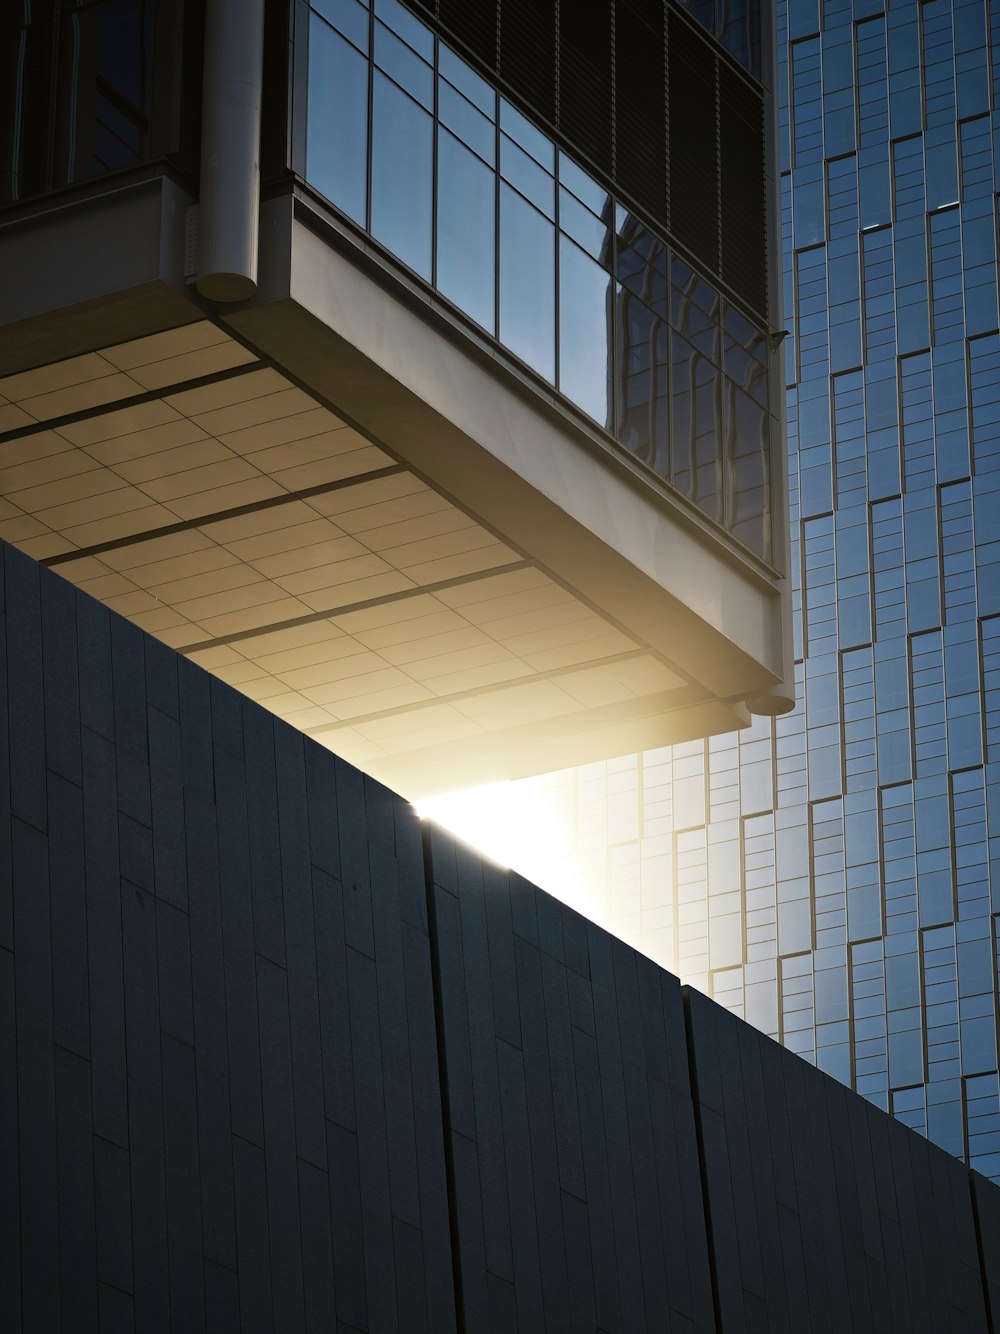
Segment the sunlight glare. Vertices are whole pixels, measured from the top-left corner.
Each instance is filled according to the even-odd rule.
[[[541,778],[515,781],[506,781],[424,799],[416,804],[419,815],[441,825],[500,866],[510,868],[596,922],[605,923],[603,896],[587,883],[573,857],[573,828],[544,797]]]

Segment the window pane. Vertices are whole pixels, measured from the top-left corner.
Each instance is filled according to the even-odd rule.
[[[345,213],[361,225],[365,224],[368,85],[368,63],[356,50],[319,18],[313,14],[310,29],[306,176],[309,182]]]
[[[719,298],[714,288],[681,260],[675,257],[672,263],[671,318],[674,327],[678,330],[703,353],[717,363],[719,362]]]
[[[594,213],[603,216],[608,207],[610,195],[565,154],[559,153],[559,182],[568,189]]]
[[[500,128],[515,141],[551,175],[555,169],[555,154],[554,147],[550,140],[536,128],[509,103],[501,99],[500,108]]]
[[[369,10],[357,0],[313,0],[314,7],[335,27],[364,52],[368,52],[369,26]]]
[[[554,217],[554,179],[537,164],[531,156],[523,151],[505,135],[501,134],[500,152],[501,170],[502,176],[514,186],[549,217]]]
[[[79,180],[139,161],[149,153],[149,127],[152,60],[153,14],[151,0],[104,0],[84,6],[62,6],[64,13],[59,26],[59,54],[54,76],[56,81],[56,129],[52,161],[52,185]],[[11,31],[10,61],[4,62],[11,74],[10,87],[15,97],[41,93],[46,78],[30,57],[40,55],[39,37],[51,29],[42,16],[50,6],[6,5],[6,11],[22,11],[23,19],[12,13],[4,28],[26,21],[25,46],[15,55],[19,42]],[[14,133],[15,141],[30,140],[38,130],[22,122]]]
[[[666,251],[663,242],[633,216],[626,214],[618,222],[618,276],[620,281],[655,310],[657,314],[665,317],[667,304]]]
[[[582,248],[610,269],[611,263],[610,231],[606,223],[596,216],[565,189],[561,187],[559,209],[560,229],[573,237]]]
[[[610,310],[610,278],[605,270],[565,237],[560,237],[560,319],[559,390],[604,427],[610,427],[609,404],[609,386],[611,363],[609,332]]]
[[[495,122],[496,116],[496,93],[487,82],[474,73],[471,68],[442,43],[439,47],[438,65],[439,73],[445,77],[488,117]]]
[[[506,184],[501,184],[500,296],[500,341],[552,383],[554,379],[554,226]]]
[[[495,124],[460,93],[444,80],[438,79],[439,115],[441,122],[491,165],[495,163],[496,151],[496,133]]]
[[[673,429],[671,443],[674,485],[714,518],[719,518],[719,474],[718,371],[705,357],[675,333],[671,341],[672,385],[671,405]]]
[[[724,319],[724,373],[766,408],[768,400],[767,335],[755,327],[733,307],[727,304]]]
[[[726,385],[726,439],[731,491],[727,508],[728,527],[735,537],[759,555],[767,557],[765,520],[768,510],[768,415],[757,403],[731,385]],[[811,721],[828,721],[820,716],[815,718],[811,713]]]
[[[430,30],[396,0],[376,0],[375,9],[376,15],[427,61],[433,61],[434,51],[434,38]]]
[[[437,286],[441,292],[492,334],[495,329],[494,270],[495,258],[495,175],[484,163],[445,130],[439,132],[438,163],[438,235]]]
[[[426,112],[382,74],[376,71],[374,93],[372,170],[372,235],[425,279],[431,277],[431,241],[433,140],[432,119]]]
[[[668,477],[669,449],[667,357],[667,328],[647,305],[619,286],[617,319],[618,326],[619,425],[618,437],[622,444],[648,466],[664,477]]]
[[[376,63],[408,92],[429,110],[433,110],[433,69],[388,29],[380,23],[375,24],[375,53]]]

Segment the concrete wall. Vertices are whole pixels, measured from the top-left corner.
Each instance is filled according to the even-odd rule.
[[[437,830],[426,838],[407,804],[9,547],[0,546],[0,1330],[63,1330],[671,1330],[988,1331],[987,1295],[1000,1293],[1000,1191],[521,879],[489,866]]]

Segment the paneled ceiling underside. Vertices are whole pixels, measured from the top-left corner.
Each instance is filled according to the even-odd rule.
[[[668,662],[426,482],[391,453],[207,320],[0,379],[0,534],[147,631],[354,763],[411,793],[454,782],[462,764],[435,769],[431,756],[494,754],[493,777],[531,769],[516,758],[524,737],[565,736],[683,707],[705,697]],[[468,781],[485,781],[471,762]]]

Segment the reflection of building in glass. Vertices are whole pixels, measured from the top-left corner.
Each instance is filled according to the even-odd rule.
[[[191,142],[192,110],[184,104],[200,95],[196,69],[178,67],[176,46],[182,39],[182,26],[168,27],[170,9],[179,14],[184,5],[157,5],[151,0],[70,5],[13,0],[0,19],[0,80],[5,111],[0,119],[0,203],[16,201],[169,154],[177,160],[198,150]],[[158,14],[161,34],[154,42]]]
[[[311,18],[311,109],[306,180],[573,403],[614,435],[630,452],[758,554],[770,560],[769,488],[770,438],[778,429],[768,415],[768,345],[762,309],[752,319],[708,280],[526,119],[465,61],[409,16],[384,8],[369,19],[356,9],[328,12],[319,7]],[[370,146],[343,143],[328,133],[328,126],[345,120],[364,126],[371,105]],[[409,204],[404,215],[398,207],[400,192]],[[764,245],[756,256],[762,277]],[[764,168],[760,142],[756,169]]]
[[[785,221],[785,290],[796,650],[801,705],[792,715],[743,732],[548,779],[553,809],[573,812],[581,876],[606,895],[609,922],[748,1019],[994,1177],[1000,1175],[1000,1120],[996,1020],[1000,924],[995,839],[1000,834],[996,696],[1000,609],[997,593],[1000,339],[997,307],[995,93],[997,35],[985,4],[932,3],[823,9],[795,3],[782,7],[780,65],[787,94],[780,144]]]
[[[618,373],[620,377],[618,435],[624,445],[712,518],[721,522],[749,547],[765,557],[770,552],[769,457],[772,424],[768,412],[768,337],[678,257],[671,262],[671,281],[666,280],[666,249],[648,230],[629,218],[619,238]]]
[[[16,6],[3,19],[4,248],[13,282],[0,373],[11,455],[31,466],[4,479],[3,533],[369,771],[414,795],[731,730],[788,707],[787,533],[772,282],[777,195],[766,143],[771,103],[757,17],[658,4],[577,6],[338,0],[252,6],[233,19],[225,0],[204,7],[193,0],[101,0],[84,8]],[[30,440],[47,431],[59,447],[35,460]]]

